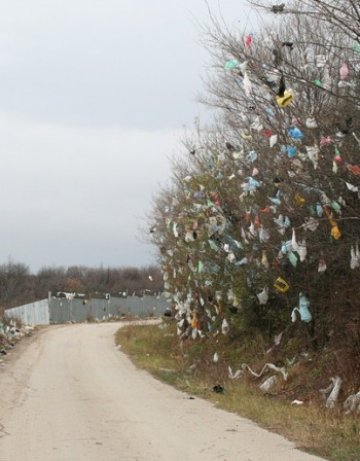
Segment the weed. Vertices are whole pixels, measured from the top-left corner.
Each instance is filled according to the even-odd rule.
[[[249,347],[232,345],[230,348],[228,338],[219,337],[216,346],[206,341],[188,342],[181,347],[175,333],[175,326],[169,321],[160,325],[148,326],[126,326],[118,331],[115,339],[117,344],[121,344],[123,351],[128,354],[137,366],[147,370],[155,377],[181,390],[212,401],[219,407],[250,419],[267,429],[280,434],[294,441],[298,448],[324,457],[333,461],[360,461],[359,426],[360,420],[358,416],[345,416],[339,411],[326,411],[311,386],[325,380],[323,376],[313,370],[321,363],[320,358],[312,357],[311,368],[307,362],[298,364],[293,370],[288,383],[283,389],[279,387],[277,396],[260,394],[254,382],[249,378],[232,381],[227,378],[227,364],[237,367],[244,361],[261,365],[263,344],[254,338]],[[303,406],[292,406],[289,400],[300,393],[310,396]],[[211,388],[217,384],[222,385],[226,391],[222,394],[215,394]],[[215,346],[220,357],[219,364],[212,363]],[[310,382],[305,385],[302,377],[308,373]],[[318,368],[326,370],[327,359],[325,354],[325,365]]]

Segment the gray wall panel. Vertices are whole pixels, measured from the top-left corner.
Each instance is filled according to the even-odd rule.
[[[158,316],[163,314],[168,304],[163,296],[146,296],[142,297],[130,296],[126,298],[121,298],[111,297],[109,301],[102,299],[91,299],[84,304],[83,299],[78,299],[68,300],[64,298],[51,298],[32,303],[6,310],[5,312],[8,317],[19,318],[26,324],[31,325],[54,324],[71,322],[83,322],[91,318],[101,320],[110,316],[134,315],[142,317],[151,315]]]
[[[110,301],[103,299],[90,299],[85,305],[81,299],[66,300],[65,298],[51,298],[50,303],[50,323],[64,323],[70,321],[79,322],[83,322],[90,318],[102,320],[105,317],[126,315],[130,314],[139,316],[162,315],[168,304],[163,296],[156,297],[152,296],[136,297],[119,298],[111,297]]]
[[[49,324],[50,319],[49,318],[48,299],[44,299],[36,302],[13,308],[9,309],[5,311],[6,316],[13,318],[17,318],[21,320],[24,324],[31,325],[44,325]]]

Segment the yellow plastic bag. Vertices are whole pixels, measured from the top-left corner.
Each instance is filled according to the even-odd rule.
[[[275,281],[273,286],[277,291],[281,293],[285,293],[287,292],[289,288],[289,284],[281,277],[278,277]]]
[[[336,223],[331,229],[331,235],[335,240],[339,240],[341,236],[342,235],[340,230]]]
[[[290,92],[286,90],[285,89],[283,96],[276,96],[276,101],[279,107],[286,107],[292,102],[293,98],[293,94]]]
[[[297,206],[302,207],[304,206],[306,201],[304,197],[303,197],[299,194],[297,193],[295,196],[295,202]]]

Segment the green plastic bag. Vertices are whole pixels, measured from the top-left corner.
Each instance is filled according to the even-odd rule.
[[[360,53],[360,44],[359,42],[355,42],[353,46],[353,51],[357,53]]]
[[[296,267],[297,265],[298,259],[296,255],[291,251],[289,251],[288,254],[288,258],[293,267]]]
[[[231,59],[225,63],[225,69],[228,70],[232,70],[238,67],[240,63],[239,62],[239,61],[235,59]]]

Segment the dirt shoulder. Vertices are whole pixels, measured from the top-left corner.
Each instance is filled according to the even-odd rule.
[[[358,461],[360,457],[360,415],[344,416],[340,406],[332,410],[326,410],[318,389],[314,390],[311,386],[328,379],[329,370],[324,367],[316,371],[316,366],[312,367],[314,375],[304,384],[306,377],[298,378],[298,373],[307,371],[306,365],[302,362],[293,369],[289,367],[291,371],[286,382],[279,382],[271,391],[263,393],[259,389],[259,383],[272,373],[265,374],[261,381],[249,373],[240,375],[239,379],[230,379],[228,373],[228,364],[238,363],[233,368],[234,373],[243,361],[254,365],[255,370],[261,370],[263,365],[256,353],[256,348],[242,352],[219,342],[215,346],[218,351],[218,362],[214,363],[214,343],[190,341],[180,347],[176,332],[172,325],[163,325],[153,327],[141,327],[129,326],[119,331],[115,339],[123,351],[127,353],[137,366],[147,370],[159,379],[196,397],[204,398],[213,402],[216,406],[249,418],[265,428],[289,438],[301,449],[335,461]],[[300,405],[291,403],[296,395],[308,396]],[[214,386],[220,386],[220,393],[214,392]]]

